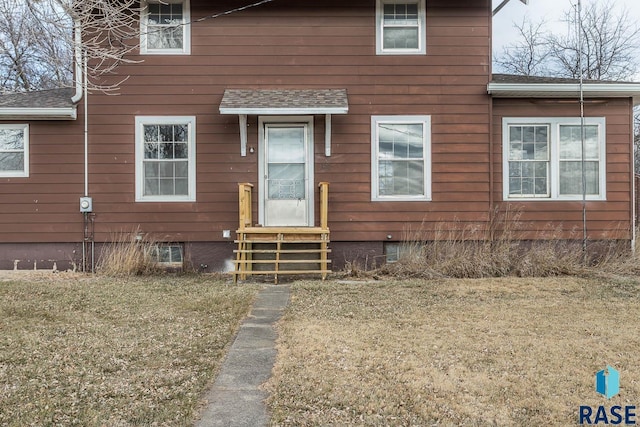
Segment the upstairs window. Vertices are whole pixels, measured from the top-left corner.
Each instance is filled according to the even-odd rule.
[[[504,146],[503,167],[505,172],[503,196],[505,200],[513,199],[548,200],[572,200],[581,199],[583,195],[583,168],[586,187],[585,195],[588,200],[604,200],[606,196],[605,185],[605,118],[586,118],[584,126],[584,155],[582,141],[583,131],[579,118],[504,118],[503,123],[503,142]]]
[[[21,125],[0,125],[0,177],[29,177],[29,172],[28,125],[25,124]]]
[[[402,0],[377,0],[376,9],[376,46],[377,54],[426,54],[425,43],[426,38],[425,33],[426,22],[425,0],[410,1]]]
[[[169,0],[165,1],[149,0],[142,0],[141,5],[141,54],[190,54],[190,19],[189,0]]]

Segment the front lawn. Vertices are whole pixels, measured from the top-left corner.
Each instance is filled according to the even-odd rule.
[[[477,426],[494,425],[561,426],[577,424],[580,405],[598,406],[640,405],[640,282],[634,278],[589,279],[563,277],[544,279],[516,278],[418,281],[389,281],[358,283],[326,283],[300,282],[293,285],[291,303],[280,325],[279,351],[274,376],[267,386],[273,394],[270,404],[273,425],[381,425],[470,425]],[[609,365],[620,371],[620,394],[609,400],[594,391],[595,373]]]
[[[117,279],[61,273],[55,274],[5,275],[0,280],[0,426],[48,425],[73,426],[192,426],[208,384],[212,382],[228,345],[243,318],[247,313],[257,290],[255,286],[230,286],[209,276],[163,276]]]

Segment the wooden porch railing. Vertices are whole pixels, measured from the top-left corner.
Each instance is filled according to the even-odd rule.
[[[252,191],[253,185],[249,183],[239,183],[239,230],[242,230],[253,225],[252,220]]]
[[[239,231],[252,226],[253,226],[252,211],[252,193],[253,185],[249,183],[239,183]],[[325,230],[328,229],[328,200],[329,182],[319,182],[320,204],[320,227]]]
[[[329,242],[328,213],[328,191],[329,183],[322,181],[319,185],[320,202],[319,207],[319,227],[264,227],[253,224],[252,209],[252,193],[253,185],[249,183],[239,183],[239,227],[237,231],[237,239],[238,249],[234,251],[236,255],[234,274],[234,284],[238,279],[245,280],[248,275],[265,274],[274,276],[274,282],[278,284],[278,275],[283,274],[295,275],[302,274],[320,274],[323,281],[330,272],[328,254],[331,251],[328,246]]]

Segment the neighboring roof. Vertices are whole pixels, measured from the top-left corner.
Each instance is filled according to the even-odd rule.
[[[347,89],[294,90],[283,89],[267,90],[226,89],[219,108],[221,114],[346,114],[348,109]]]
[[[577,79],[531,76],[523,76],[503,74],[494,74],[487,88],[489,94],[497,98],[563,98],[578,97],[580,92],[580,83]],[[588,80],[584,80],[582,85],[584,96],[591,98],[634,98],[634,104],[640,104],[640,82],[623,82]]]
[[[0,120],[75,120],[77,115],[76,107],[71,100],[76,90],[72,88],[61,88],[55,89],[0,95]]]

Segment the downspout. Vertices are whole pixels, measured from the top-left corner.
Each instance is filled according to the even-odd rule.
[[[75,105],[81,100],[83,94],[82,75],[82,47],[81,28],[80,23],[76,20],[74,24],[74,46],[75,68],[75,93],[71,99],[71,100]]]

